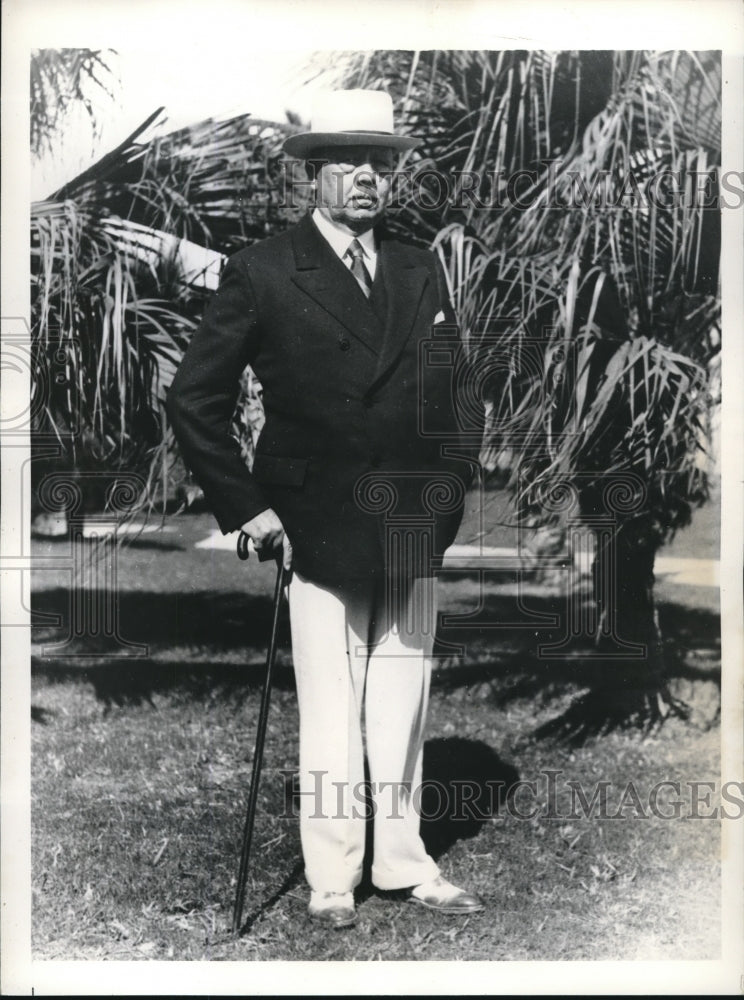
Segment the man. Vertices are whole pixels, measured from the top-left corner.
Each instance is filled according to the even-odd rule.
[[[353,890],[361,878],[365,839],[363,719],[374,817],[373,883],[381,890],[408,889],[411,900],[447,913],[469,913],[483,908],[480,899],[446,882],[419,837],[421,762],[436,613],[434,577],[443,553],[455,537],[473,467],[459,441],[450,365],[422,371],[422,349],[440,323],[453,320],[444,281],[434,255],[385,238],[378,226],[390,199],[394,155],[418,143],[394,134],[392,102],[386,93],[356,90],[329,93],[313,119],[312,131],[288,138],[284,150],[307,161],[315,180],[316,208],[293,229],[235,254],[226,264],[221,283],[184,358],[169,394],[168,411],[185,459],[202,487],[224,533],[242,528],[262,555],[278,553],[292,570],[288,593],[300,721],[300,828],[312,917],[337,928],[355,922]],[[229,430],[241,373],[249,362],[262,384],[265,420],[250,473]]]

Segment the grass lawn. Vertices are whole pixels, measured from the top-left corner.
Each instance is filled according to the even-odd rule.
[[[484,895],[488,910],[468,918],[444,918],[362,883],[357,928],[331,934],[307,921],[297,819],[292,817],[288,775],[297,763],[297,716],[286,619],[272,704],[246,909],[246,931],[237,942],[228,933],[257,714],[274,568],[239,564],[232,553],[193,549],[193,542],[213,529],[211,519],[200,514],[169,522],[165,532],[143,536],[118,554],[116,582],[120,635],[141,648],[126,648],[90,634],[52,649],[64,637],[70,610],[70,577],[61,542],[37,544],[38,563],[52,555],[60,560],[57,569],[38,569],[34,578],[35,656],[32,677],[33,950],[36,959],[365,960],[717,959],[720,940],[720,822],[691,818],[691,782],[718,782],[720,743],[717,716],[720,643],[715,590],[662,584],[658,590],[674,686],[693,709],[689,722],[672,719],[652,735],[601,720],[563,741],[548,737],[544,728],[598,683],[596,663],[535,656],[536,639],[553,635],[537,619],[561,608],[562,595],[536,587],[517,598],[513,580],[497,575],[481,590],[471,574],[453,574],[441,584],[441,610],[456,614],[479,612],[470,626],[443,629],[441,641],[464,646],[464,656],[443,656],[434,675],[424,780],[436,780],[454,796],[454,782],[466,778],[482,789],[534,781],[510,798],[479,799],[479,813],[425,821],[423,835],[447,877]],[[608,782],[605,817],[571,811],[571,781],[590,797],[601,781]],[[675,799],[682,801],[676,820],[652,816],[648,797],[662,781],[681,783],[659,790],[658,811],[673,814]],[[547,771],[558,772],[553,799],[547,794]],[[61,629],[42,615],[60,615]]]

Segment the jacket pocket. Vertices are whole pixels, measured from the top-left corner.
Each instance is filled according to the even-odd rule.
[[[255,453],[252,472],[257,482],[285,486],[301,486],[304,481],[308,463],[308,459],[278,456],[262,453]]]

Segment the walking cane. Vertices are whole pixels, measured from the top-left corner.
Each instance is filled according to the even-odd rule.
[[[270,701],[272,677],[276,654],[278,620],[286,574],[282,559],[278,563],[274,596],[272,625],[267,654],[264,683],[258,723],[252,770],[252,775],[242,842],[242,846],[235,901],[233,911],[232,931],[234,935],[239,934],[242,919],[249,860],[258,794],[258,790]],[[237,552],[240,559],[246,561],[249,557],[251,545],[249,537],[241,531],[237,545]]]

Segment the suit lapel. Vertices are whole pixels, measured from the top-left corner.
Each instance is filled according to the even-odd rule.
[[[296,270],[292,278],[294,283],[329,313],[374,354],[379,355],[381,340],[380,322],[350,273],[320,234],[309,216],[305,216],[292,233]]]
[[[426,267],[417,265],[408,253],[405,245],[390,241],[382,241],[377,262],[382,269],[387,295],[387,308],[384,337],[375,375],[376,383],[397,359],[409,336],[416,318],[421,297],[428,280],[428,271]]]

